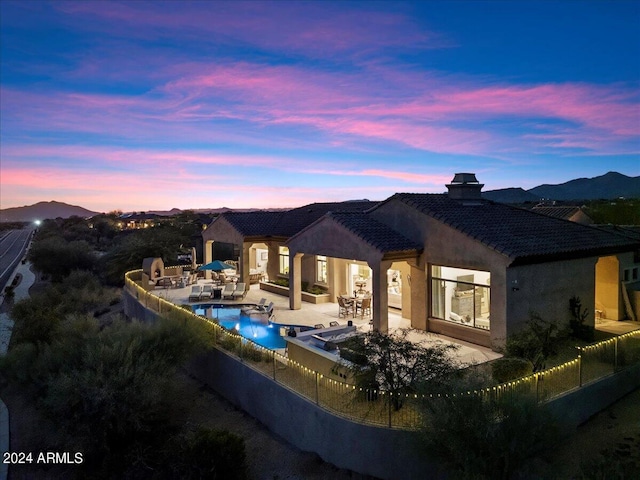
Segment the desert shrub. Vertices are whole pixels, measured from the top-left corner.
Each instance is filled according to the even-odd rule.
[[[242,354],[243,358],[253,361],[258,362],[264,361],[262,360],[268,361],[268,357],[265,354],[261,348],[247,341],[242,348]]]
[[[467,479],[504,479],[519,478],[523,473],[531,476],[525,478],[547,478],[549,467],[544,461],[547,453],[551,451],[558,438],[558,424],[545,407],[536,404],[535,399],[522,396],[507,396],[495,401],[484,400],[475,395],[451,395],[428,399],[423,405],[425,423],[420,436],[420,446],[427,455],[441,465],[448,478]]]
[[[453,373],[457,367],[449,354],[458,347],[451,344],[435,343],[424,344],[407,340],[408,330],[400,330],[398,334],[390,335],[375,331],[344,341],[344,347],[351,350],[357,358],[365,363],[338,363],[337,368],[344,367],[354,375],[357,385],[364,389],[380,388],[390,393],[389,397],[395,411],[400,409],[407,394],[416,394],[426,383],[432,388]]]
[[[238,335],[233,334],[225,332],[218,336],[218,342],[224,349],[228,351],[233,352],[239,351],[241,344],[242,338]]]
[[[247,478],[247,470],[245,444],[243,438],[227,431],[207,428],[201,428],[184,436],[171,453],[172,458],[179,458],[180,462],[175,472],[177,478],[188,480],[204,479],[231,480],[242,480]]]
[[[96,265],[97,261],[96,257],[88,243],[84,241],[74,241],[68,242],[60,237],[50,237],[33,243],[28,255],[29,259],[37,270],[43,274],[50,275],[53,281],[60,281],[74,270],[93,270]]]
[[[533,372],[533,367],[530,361],[525,359],[513,357],[502,357],[491,362],[492,375],[495,382],[502,383],[529,375]]]
[[[574,296],[569,301],[570,320],[569,324],[571,331],[571,335],[575,338],[589,342],[594,341],[595,328],[584,323],[588,315],[588,310],[582,308],[580,297]]]
[[[534,372],[543,370],[549,357],[557,355],[561,347],[565,342],[568,337],[566,330],[558,326],[556,323],[545,320],[539,314],[532,312],[529,320],[523,329],[519,332],[509,337],[506,342],[505,349],[505,356],[510,357],[517,357],[525,359],[531,362]]]

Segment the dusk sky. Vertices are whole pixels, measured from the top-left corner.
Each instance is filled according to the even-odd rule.
[[[382,200],[396,192],[443,192],[455,172],[475,172],[487,190],[514,186],[526,188],[617,171],[630,176],[640,175],[640,1],[491,2],[473,1],[375,2],[275,2],[1,1],[0,165],[0,209],[56,200],[103,212],[200,208],[293,207],[312,202],[360,199]]]

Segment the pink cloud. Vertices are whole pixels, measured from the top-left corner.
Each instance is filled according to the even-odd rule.
[[[252,44],[262,49],[295,52],[318,57],[329,57],[350,52],[360,54],[390,47],[411,50],[449,47],[452,43],[441,34],[431,31],[427,32],[413,20],[410,11],[402,12],[405,7],[399,6],[392,11],[387,8],[381,9],[372,3],[365,8],[361,5],[352,7],[349,3],[279,2],[217,2],[207,8],[186,3],[166,4],[160,10],[154,3],[138,2],[104,4],[100,2],[75,2],[56,5],[58,9],[69,16],[68,21],[80,22],[81,26],[91,25],[92,30],[117,31],[134,37],[155,39],[177,34],[204,42],[209,41]]]
[[[404,74],[388,82],[405,79],[415,88],[398,94],[393,83],[369,81],[368,71],[342,73],[317,71],[291,66],[271,66],[245,62],[213,65],[192,63],[169,66],[163,75],[172,76],[172,80],[146,93],[134,95],[27,93],[12,89],[3,89],[3,114],[15,125],[65,132],[84,132],[138,140],[162,138],[177,143],[218,141],[260,146],[280,144],[289,147],[298,140],[317,147],[333,143],[351,149],[360,142],[373,140],[402,144],[421,150],[441,153],[491,156],[498,158],[527,153],[538,148],[555,148],[560,155],[580,145],[594,153],[628,153],[638,135],[638,90],[620,85],[599,86],[582,84],[499,85],[490,86],[473,84],[468,79],[457,83],[431,77],[420,86],[425,74]],[[517,131],[504,131],[488,124],[487,119],[517,124]],[[375,70],[384,78],[385,67],[377,65]],[[299,135],[293,129],[305,129],[305,135]],[[244,125],[230,124],[229,119]]]

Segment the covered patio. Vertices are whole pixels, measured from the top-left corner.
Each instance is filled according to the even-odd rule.
[[[348,320],[352,321],[359,331],[366,332],[371,329],[370,318],[357,316],[353,318],[346,318],[339,316],[339,308],[337,303],[312,304],[304,302],[303,306],[296,310],[291,310],[288,297],[271,293],[260,289],[258,283],[250,286],[244,299],[236,300],[204,300],[200,302],[189,302],[189,294],[192,287],[176,288],[171,288],[150,292],[163,298],[177,305],[205,303],[215,303],[232,305],[257,304],[262,298],[266,298],[266,303],[274,302],[275,323],[287,325],[302,325],[312,327],[321,324],[328,328],[330,321],[337,321],[341,324],[346,324]],[[464,364],[472,364],[486,362],[502,356],[489,348],[466,342],[442,335],[411,328],[410,320],[404,318],[398,313],[388,310],[389,333],[393,333],[397,329],[410,329],[408,338],[413,341],[438,341],[459,345],[456,356],[459,361]],[[199,280],[203,285],[208,280]]]

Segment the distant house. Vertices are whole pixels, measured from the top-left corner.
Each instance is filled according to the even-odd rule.
[[[581,207],[575,206],[545,206],[544,205],[535,207],[531,210],[546,215],[571,221],[582,224],[589,225],[594,223],[592,219],[585,213]]]
[[[118,219],[118,224],[121,229],[140,229],[153,227],[157,225],[162,217],[157,214],[141,212],[140,213],[134,212],[121,215]]]
[[[568,322],[570,298],[577,295],[588,310],[587,321],[594,325],[596,304],[608,319],[620,320],[626,316],[621,284],[625,271],[640,266],[640,239],[523,209],[482,199],[482,187],[473,174],[456,174],[446,194],[422,194],[398,193],[381,202],[345,202],[333,204],[313,204],[284,212],[226,213],[215,219],[203,233],[206,262],[211,261],[214,242],[226,242],[237,246],[241,275],[247,278],[252,268],[265,268],[270,279],[281,277],[290,279],[289,301],[291,309],[302,309],[301,282],[322,286],[336,302],[336,295],[368,290],[373,296],[373,326],[384,332],[388,327],[388,310],[392,308],[410,321],[413,328],[435,332],[497,349],[529,319],[533,311],[550,320]]]

